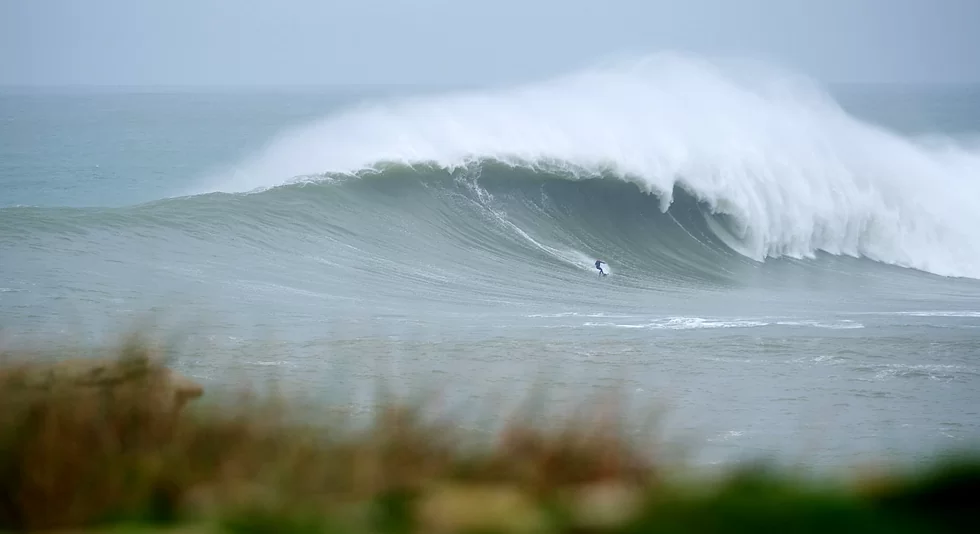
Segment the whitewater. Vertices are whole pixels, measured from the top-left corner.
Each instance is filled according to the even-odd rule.
[[[538,386],[561,407],[615,386],[632,406],[666,408],[662,429],[705,465],[758,456],[809,465],[926,458],[980,441],[980,212],[980,90],[969,87],[825,87],[802,75],[751,62],[662,54],[597,64],[561,76],[504,87],[415,91],[411,88],[234,91],[0,93],[0,349],[100,346],[135,328],[173,345],[172,363],[209,387],[273,381],[285,391],[367,407],[380,376],[403,393],[435,388],[447,404],[485,402],[504,411]],[[610,276],[599,277],[595,260],[606,262]]]
[[[732,248],[757,261],[775,257],[812,258],[817,251],[865,258],[945,276],[980,278],[980,213],[973,206],[980,193],[980,148],[966,140],[904,137],[852,117],[811,81],[756,64],[713,62],[672,55],[615,63],[551,80],[502,90],[431,96],[365,104],[279,136],[257,156],[238,165],[195,192],[242,192],[370,170],[383,163],[433,164],[449,170],[487,159],[525,168],[567,173],[570,179],[609,174],[658,197],[663,212],[671,205],[675,188],[682,188],[727,221],[720,233]]]

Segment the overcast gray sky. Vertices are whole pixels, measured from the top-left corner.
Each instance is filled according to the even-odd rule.
[[[826,82],[980,82],[980,0],[315,0],[0,0],[0,85],[301,85],[379,83],[498,83],[550,75],[612,54],[657,52],[662,50],[755,57],[790,67]]]

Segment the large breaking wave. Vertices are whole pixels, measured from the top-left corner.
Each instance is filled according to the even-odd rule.
[[[212,178],[194,192],[242,192],[363,171],[387,162],[430,165],[449,170],[489,159],[522,168],[630,182],[658,198],[664,212],[683,190],[717,216],[713,229],[737,252],[755,260],[783,256],[806,258],[820,252],[861,257],[949,276],[980,277],[980,211],[974,206],[980,195],[980,150],[947,140],[929,142],[904,137],[852,118],[818,88],[804,80],[756,64],[711,62],[672,55],[662,55],[605,65],[547,81],[501,90],[468,92],[370,103],[339,113],[275,139],[262,153]]]
[[[438,165],[387,164],[352,174],[324,174],[300,183],[277,186],[250,194],[213,193],[165,199],[135,206],[107,208],[7,208],[0,211],[0,241],[30,250],[61,249],[92,255],[136,273],[151,264],[153,269],[230,282],[270,284],[277,290],[325,291],[337,298],[410,299],[468,302],[568,299],[579,304],[598,297],[589,288],[631,296],[647,290],[677,294],[760,285],[775,293],[824,280],[833,295],[863,280],[905,290],[918,274],[865,261],[822,257],[818,261],[782,260],[759,263],[734,250],[740,247],[729,217],[712,212],[709,206],[679,186],[672,191],[669,209],[662,211],[660,198],[642,192],[639,185],[609,173],[587,174],[583,171],[529,169],[493,161],[476,161],[450,170]],[[597,275],[592,263],[599,257],[612,267],[612,277],[597,285],[582,282]]]

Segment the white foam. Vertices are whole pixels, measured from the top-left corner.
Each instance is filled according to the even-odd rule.
[[[580,174],[608,170],[662,197],[661,209],[669,207],[674,186],[682,186],[719,213],[731,215],[732,246],[756,261],[775,256],[810,257],[817,251],[862,257],[939,274],[980,278],[980,211],[974,206],[980,194],[980,149],[946,139],[914,140],[873,127],[846,114],[830,99],[805,81],[755,65],[713,62],[673,55],[657,56],[599,67],[556,79],[500,91],[471,92],[377,103],[348,110],[277,138],[263,151],[195,192],[219,191],[240,192],[284,184],[294,177],[356,172],[386,161],[409,163],[434,162],[450,169],[486,157],[529,167],[563,168]]]
[[[906,311],[904,312],[893,312],[894,315],[899,315],[921,317],[947,317],[970,318],[980,317],[980,311]]]
[[[826,322],[811,320],[781,321],[771,321],[763,319],[710,319],[698,317],[668,317],[660,319],[634,323],[602,322],[586,322],[582,326],[591,327],[609,327],[629,329],[652,329],[681,330],[711,328],[749,328],[767,326],[792,326],[829,329],[857,329],[864,328],[863,324],[847,320],[836,322]],[[549,317],[563,317],[568,316],[579,317],[583,315],[578,314],[557,314]],[[592,318],[598,317],[617,318],[599,314],[583,316]]]
[[[962,374],[975,374],[975,370],[961,366],[953,365],[925,364],[888,364],[879,369],[875,374],[875,380],[885,380],[896,378],[926,377],[932,380],[945,381],[951,380]]]
[[[794,326],[809,327],[829,329],[858,329],[865,328],[863,324],[848,320],[845,320],[837,322],[825,322],[810,320],[799,320],[797,321],[779,321],[774,324],[785,326]]]
[[[608,322],[603,323],[587,322],[582,326],[591,327],[611,327],[628,329],[681,330],[719,328],[745,328],[765,326],[771,323],[753,320],[714,320],[696,317],[671,317],[644,323],[627,324]]]

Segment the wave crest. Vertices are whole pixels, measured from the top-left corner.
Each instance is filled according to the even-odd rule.
[[[632,182],[660,198],[662,212],[670,206],[678,186],[728,221],[718,234],[740,253],[757,260],[778,256],[811,257],[818,251],[860,257],[944,275],[980,278],[980,212],[971,205],[980,195],[980,151],[955,146],[920,143],[862,122],[846,114],[830,97],[808,82],[762,66],[714,62],[672,55],[660,55],[590,69],[559,78],[499,91],[479,91],[379,102],[351,109],[275,139],[263,152],[211,181],[202,191],[243,192],[285,184],[301,176],[350,174],[375,167],[379,162],[426,163],[449,169],[491,159],[519,167],[561,169],[575,176],[596,174]]]

